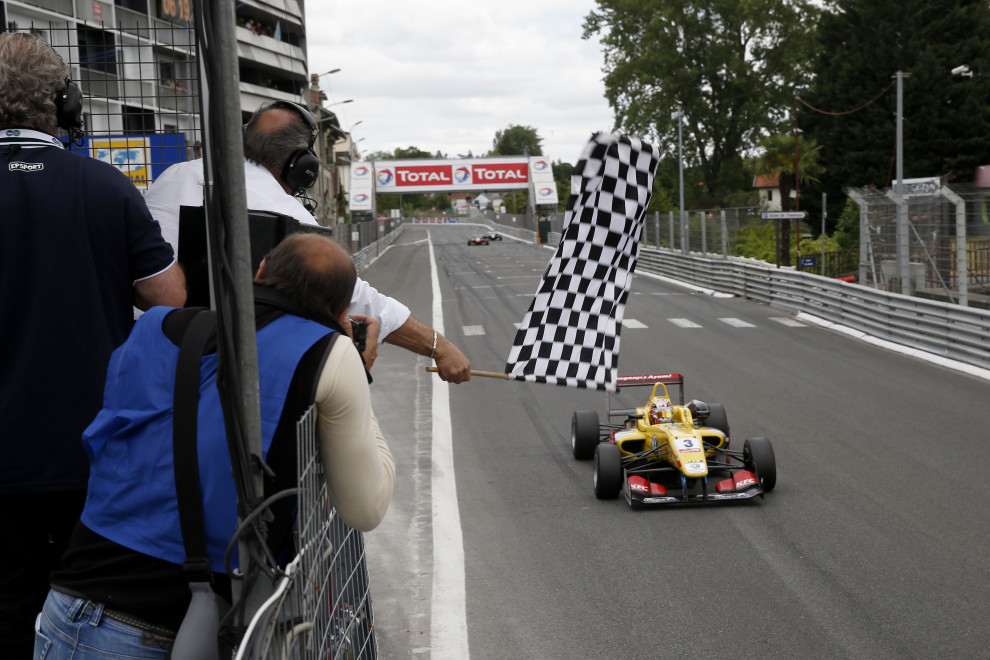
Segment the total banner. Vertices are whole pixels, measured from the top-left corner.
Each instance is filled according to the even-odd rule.
[[[372,168],[370,164],[360,163],[355,163],[350,169],[349,207],[350,211],[374,211],[373,205],[374,199]]]
[[[551,164],[548,159],[541,157],[532,157],[529,159],[530,177],[531,184],[530,188],[533,204],[538,205],[548,204],[553,205],[558,205],[558,195]]]
[[[440,160],[374,161],[376,192],[380,193],[474,191],[525,189],[529,187],[529,158],[523,157],[502,157],[478,159]]]

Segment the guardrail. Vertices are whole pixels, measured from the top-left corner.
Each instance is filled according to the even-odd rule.
[[[641,246],[638,269],[736,296],[753,300],[795,313],[804,313],[876,337],[984,369],[990,368],[990,310],[969,307],[889,292],[788,268],[778,268],[764,262],[740,257],[712,258],[693,253],[686,255],[679,251]],[[376,258],[401,233],[401,227],[354,256],[360,270]],[[493,229],[535,243],[536,232],[498,224]],[[551,231],[547,247],[554,247],[560,241],[560,234]]]
[[[808,314],[873,336],[985,369],[990,367],[990,311],[883,291],[810,273],[798,272],[788,268],[778,268],[759,261],[737,258],[709,258],[662,249],[641,248],[638,269],[718,291],[757,301],[789,311]]]

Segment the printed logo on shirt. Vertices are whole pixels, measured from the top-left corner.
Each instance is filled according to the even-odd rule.
[[[32,172],[40,171],[44,169],[44,163],[28,163],[15,161],[10,163],[9,164],[9,171]]]

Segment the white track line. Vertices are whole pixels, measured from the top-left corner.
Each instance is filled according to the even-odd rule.
[[[431,621],[431,659],[436,660],[469,660],[469,654],[466,612],[465,563],[454,468],[448,383],[433,375],[432,426],[433,433],[431,478],[433,546],[433,575]],[[443,335],[444,328],[440,289],[432,239],[429,248],[433,304],[433,328]]]

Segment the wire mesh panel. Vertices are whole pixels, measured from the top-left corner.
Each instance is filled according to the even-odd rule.
[[[246,659],[275,658],[288,660],[371,659],[378,658],[363,535],[346,525],[336,513],[328,497],[320,458],[315,409],[311,408],[297,424],[298,477],[297,556],[289,566],[274,595],[260,607],[241,645],[237,657]]]
[[[18,25],[18,30],[38,33],[55,49],[69,67],[69,76],[82,89],[85,135],[77,142],[68,144],[69,149],[106,162],[118,168],[143,192],[169,165],[202,156],[194,30],[121,10],[117,14],[117,25],[75,22],[34,22]]]

